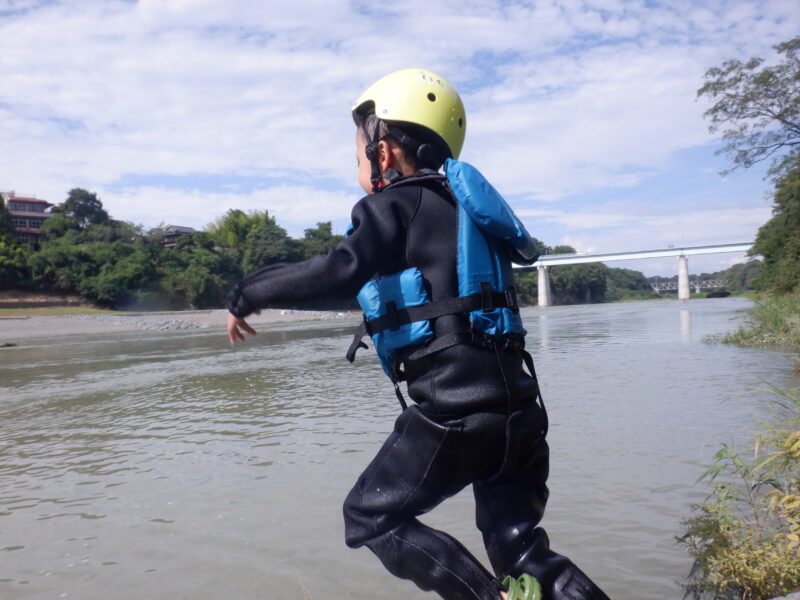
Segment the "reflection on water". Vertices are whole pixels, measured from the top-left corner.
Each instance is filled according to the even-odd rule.
[[[273,325],[233,351],[221,333],[144,333],[46,340],[0,352],[0,597],[7,598],[158,598],[304,598],[304,589],[316,599],[427,597],[414,588],[387,575],[369,552],[344,549],[339,504],[390,429],[398,408],[391,386],[368,351],[352,366],[342,358],[352,334],[350,325],[337,322]],[[705,488],[694,483],[721,441],[746,441],[752,417],[763,409],[763,398],[751,389],[764,380],[791,385],[791,356],[706,343],[705,336],[734,328],[746,300],[724,299],[679,304],[673,301],[527,309],[524,317],[551,420],[551,500],[544,523],[556,548],[570,555],[617,599],[676,598],[689,562],[672,540],[691,503],[703,499]],[[424,518],[449,530],[483,557],[467,491]]]
[[[689,343],[691,340],[691,311],[687,308],[683,308],[679,310],[680,316],[680,321],[681,341],[684,343]]]

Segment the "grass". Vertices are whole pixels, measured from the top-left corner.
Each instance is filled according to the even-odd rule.
[[[800,353],[800,292],[786,295],[773,295],[765,297],[749,311],[749,322],[745,327],[723,337],[721,341],[742,346],[775,347],[787,348]]]
[[[715,456],[714,465],[701,477],[713,484],[712,492],[703,504],[694,505],[695,515],[684,521],[685,532],[678,540],[695,560],[684,589],[696,599],[711,598],[718,600],[759,600],[781,596],[800,588],[800,563],[797,558],[800,547],[800,390],[783,390],[770,386],[765,391],[774,395],[774,420],[764,424],[756,437],[752,459],[725,444]]]
[[[0,308],[0,319],[5,318],[22,318],[34,316],[82,315],[85,314],[117,314],[122,311],[105,310],[86,306],[65,306],[61,307],[46,307],[24,308]]]

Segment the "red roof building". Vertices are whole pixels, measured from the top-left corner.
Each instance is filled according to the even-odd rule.
[[[2,194],[8,211],[11,217],[15,235],[20,242],[37,243],[45,220],[54,216],[49,210],[54,205],[44,200],[31,197],[17,196],[14,191]]]

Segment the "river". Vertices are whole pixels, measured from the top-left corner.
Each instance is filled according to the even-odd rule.
[[[0,597],[7,599],[306,599],[430,598],[410,584],[390,577],[366,548],[355,552],[344,547],[340,502],[390,430],[400,407],[370,350],[351,365],[342,357],[352,335],[349,322],[281,323],[262,329],[257,337],[231,350],[222,332],[146,332],[33,340],[19,347],[0,350]],[[755,419],[765,416],[770,400],[764,385],[798,386],[791,355],[777,351],[745,349],[706,341],[707,336],[735,329],[749,300],[733,299],[664,301],[524,309],[524,319],[550,417],[551,496],[544,522],[554,548],[570,556],[617,600],[678,599],[691,562],[674,540],[693,502],[701,502],[709,488],[696,481],[721,443],[748,444]],[[485,558],[473,520],[472,494],[466,491],[425,516],[427,522],[452,532],[480,557]]]

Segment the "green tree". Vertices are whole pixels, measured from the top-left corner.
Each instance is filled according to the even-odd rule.
[[[585,264],[563,265],[550,268],[550,279],[554,303],[559,304],[590,303],[604,300],[605,295],[607,267],[601,263],[583,263]]]
[[[98,225],[109,221],[109,215],[103,208],[102,203],[94,192],[92,193],[82,188],[75,188],[69,191],[67,199],[62,203],[56,207],[55,211],[66,215],[79,229],[84,229],[91,225]]]
[[[653,295],[654,293],[647,278],[641,272],[629,269],[617,268],[608,268],[606,272],[606,285],[605,300],[610,301],[638,298],[647,298]]]
[[[11,235],[4,235],[0,234],[0,289],[12,289],[24,287],[30,284],[30,270],[27,263],[28,256],[30,252],[27,244],[18,244]]]
[[[0,239],[8,237],[13,237],[14,231],[11,215],[8,211],[5,201],[1,193],[0,196]]]
[[[244,273],[274,262],[298,260],[303,257],[301,242],[291,239],[286,232],[267,211],[252,211],[247,213],[237,209],[231,209],[224,215],[206,227],[206,232],[213,243],[237,265],[239,278]]]
[[[158,284],[161,298],[172,308],[205,308],[222,306],[225,294],[232,283],[223,275],[229,271],[229,259],[224,255],[212,249],[185,244],[181,249],[165,248],[160,251]]]
[[[745,61],[729,60],[706,71],[704,84],[697,92],[698,97],[705,96],[714,102],[704,115],[710,122],[709,129],[712,134],[721,131],[726,144],[717,152],[729,156],[731,160],[729,171],[742,167],[747,168],[766,159],[773,158],[773,173],[778,175],[786,170],[793,157],[797,158],[800,145],[800,48],[800,36],[774,47],[783,58],[777,65],[765,66],[762,58],[751,58]]]
[[[744,291],[756,289],[756,281],[759,275],[762,264],[760,260],[752,259],[745,262],[736,264],[721,272],[713,274],[711,278],[724,280],[726,289],[730,291]]]
[[[249,231],[245,240],[241,263],[242,271],[246,273],[270,264],[296,260],[301,256],[296,244],[288,235],[285,229],[279,226],[274,218],[269,216],[260,226],[254,227]]]
[[[760,288],[780,292],[788,292],[796,289],[800,290],[800,156],[790,170],[776,182],[773,200],[773,217],[759,229],[754,246],[750,249],[749,254],[763,256],[763,265],[757,281]]]
[[[226,249],[236,249],[241,253],[245,249],[247,237],[255,229],[262,228],[275,223],[275,219],[269,215],[267,211],[251,211],[247,213],[238,209],[230,209],[221,217],[206,227],[207,232],[216,245]]]
[[[49,240],[54,240],[63,236],[69,231],[77,231],[78,227],[72,219],[63,213],[60,213],[50,218],[46,219],[41,229],[42,234],[40,238],[40,243],[44,243]]]
[[[567,304],[595,302],[604,300],[606,288],[606,275],[607,267],[601,263],[588,263],[584,264],[562,265],[549,268],[552,297],[555,304]],[[553,247],[543,246],[544,250],[543,254],[576,254],[576,249],[568,245],[557,245]]]
[[[514,284],[519,304],[524,305],[536,305],[538,301],[538,274],[535,270],[531,271],[524,271],[516,270],[513,272],[514,280]]]
[[[302,258],[307,259],[320,255],[325,255],[339,243],[344,239],[344,235],[334,235],[332,232],[332,222],[318,222],[316,228],[309,228],[304,231],[304,237],[301,241]]]
[[[137,296],[141,291],[149,288],[156,274],[156,266],[150,253],[144,248],[121,242],[110,244],[96,244],[90,247],[87,253],[98,267],[96,274],[79,282],[78,289],[82,296],[101,304],[117,308],[122,308],[136,303]]]

